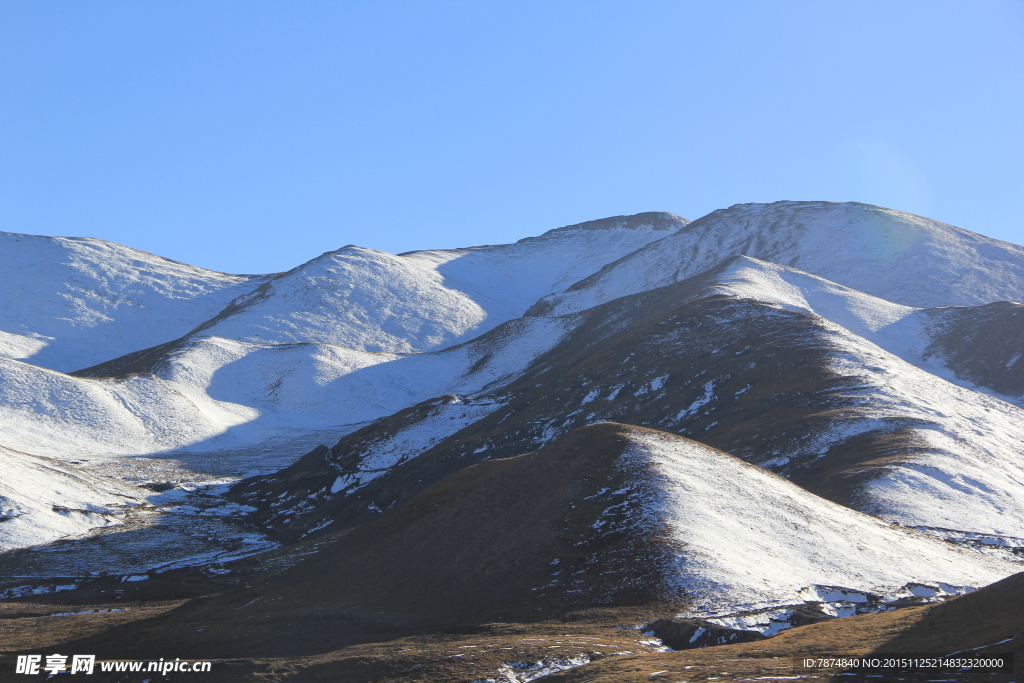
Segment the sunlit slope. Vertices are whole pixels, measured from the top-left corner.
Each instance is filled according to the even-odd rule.
[[[1018,564],[982,558],[934,539],[914,534],[817,497],[782,477],[694,441],[662,432],[632,428],[626,430],[628,443],[621,466],[641,464],[648,469],[649,483],[635,482],[621,504],[645,507],[645,514],[661,520],[665,532],[678,549],[672,570],[666,576],[670,587],[691,598],[693,611],[706,611],[727,605],[730,609],[784,602],[800,602],[812,586],[839,587],[873,593],[890,593],[910,582],[984,585],[1019,570]]]
[[[232,299],[257,287],[266,277],[231,275],[203,269],[98,239],[37,236],[0,232],[0,357],[22,359],[38,365],[66,372],[80,369],[123,354],[177,338],[221,311]]]

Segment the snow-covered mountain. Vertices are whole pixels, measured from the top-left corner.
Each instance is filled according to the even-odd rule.
[[[316,451],[281,473],[247,481],[236,489],[241,501],[259,508],[258,521],[301,536],[310,530],[353,523],[372,509],[382,509],[470,463],[539,448],[554,437],[599,420],[647,426],[688,436],[770,469],[827,498],[904,525],[959,530],[993,537],[1024,538],[1024,462],[1018,452],[1024,437],[1024,409],[931,371],[958,379],[935,359],[923,360],[932,338],[926,320],[931,311],[894,305],[790,269],[740,257],[695,278],[554,319],[570,332],[513,381],[490,387],[481,394],[420,404],[343,437],[331,450]],[[466,405],[494,406],[467,424]],[[868,339],[812,311],[809,303],[864,334]],[[908,358],[904,359],[871,341],[872,337]]]
[[[84,452],[153,453],[206,441],[233,429],[230,444],[268,437],[262,423],[271,421],[270,429],[296,425],[323,428],[364,422],[449,391],[473,391],[527,363],[537,351],[558,340],[557,325],[524,321],[514,349],[471,346],[449,354],[405,357],[402,352],[446,346],[520,316],[536,299],[687,223],[671,214],[639,214],[561,228],[514,244],[449,251],[417,252],[400,256],[354,247],[331,252],[269,280],[202,321],[191,320],[191,330],[165,326],[156,349],[135,351],[122,359],[118,343],[97,348],[115,350],[81,379],[44,371],[30,364],[7,362],[0,366],[0,420],[9,446],[44,454],[59,454],[70,442]],[[103,267],[124,281],[143,279],[108,255],[124,248],[88,239],[89,255],[105,249]],[[473,367],[473,377],[467,385],[459,379]],[[76,254],[81,269],[86,259]],[[175,339],[182,330],[192,334]]]
[[[260,589],[317,605],[322,593],[297,594],[279,567],[347,585],[359,596],[392,589],[423,609],[410,616],[397,598],[379,608],[400,622],[444,610],[453,625],[471,617],[466,595],[478,590],[491,619],[512,603],[548,610],[668,601],[694,616],[783,607],[843,589],[880,605],[926,583],[935,596],[997,580],[1020,569],[1024,535],[1024,249],[902,212],[859,204],[782,202],[733,206],[691,222],[668,213],[647,213],[568,226],[511,244],[393,255],[352,245],[326,253],[282,274],[251,276],[217,274],[97,240],[1,235],[0,259],[0,550],[28,546],[117,524],[128,510],[145,508],[157,524],[166,500],[182,515],[201,508],[181,501],[198,482],[238,482],[226,493],[207,491],[239,523],[305,549],[277,551]],[[337,609],[363,615],[369,607],[337,597]],[[462,599],[450,591],[451,567],[460,567]],[[139,572],[156,573],[135,543]]]
[[[578,311],[629,294],[641,292],[684,279],[711,268],[733,256],[744,255],[811,273],[848,287],[903,305],[923,307],[976,305],[1004,300],[1024,302],[1024,247],[1003,242],[911,214],[858,203],[804,202],[778,202],[771,204],[742,204],[709,213],[667,239],[632,253],[562,292],[547,297],[532,310],[538,316]]]
[[[16,361],[0,359],[0,434],[9,447],[55,457],[73,450],[79,455],[164,453],[176,449],[207,450],[256,444],[286,430],[319,430],[369,422],[425,400],[447,393],[472,393],[522,372],[533,359],[559,341],[563,333],[560,320],[524,319],[511,322],[475,341],[439,352],[409,355],[365,352],[325,344],[252,344],[209,336],[182,344],[160,364],[155,373],[134,373],[119,377],[89,378],[64,374]]]

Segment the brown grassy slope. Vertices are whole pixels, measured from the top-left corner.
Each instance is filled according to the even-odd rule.
[[[664,560],[669,554],[656,526],[638,523],[638,510],[626,508],[599,531],[592,528],[596,519],[623,496],[615,493],[630,474],[618,462],[629,428],[604,423],[573,432],[539,451],[514,458],[486,462],[460,471],[408,501],[333,539],[291,568],[271,577],[254,579],[251,587],[217,597],[200,599],[155,620],[112,631],[76,647],[95,647],[107,652],[156,654],[189,652],[194,657],[296,656],[323,652],[357,642],[484,623],[495,619],[526,621],[537,620],[591,607],[646,606],[660,602]]]
[[[656,653],[603,660],[570,671],[540,679],[547,683],[623,683],[659,681],[750,681],[760,677],[815,676],[822,680],[859,680],[851,676],[839,676],[842,670],[803,671],[793,666],[793,658],[817,654],[825,656],[860,655],[875,653],[921,653],[948,654],[1012,639],[1008,642],[982,651],[1015,652],[1018,673],[1024,671],[1024,573],[1020,573],[971,593],[940,604],[845,618],[791,629],[763,641],[670,653]],[[1020,680],[1020,674],[966,674],[938,675],[934,672],[916,675],[877,672],[881,677],[867,680],[879,681],[908,680],[950,680],[1003,682]]]

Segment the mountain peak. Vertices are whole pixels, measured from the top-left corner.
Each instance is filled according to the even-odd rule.
[[[613,216],[569,225],[547,231],[541,237],[555,233],[576,230],[623,230],[652,229],[656,231],[675,231],[690,223],[689,220],[669,212],[643,212],[638,214]],[[537,238],[526,238],[520,242]]]

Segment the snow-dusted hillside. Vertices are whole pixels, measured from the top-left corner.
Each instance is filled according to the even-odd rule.
[[[408,619],[420,614],[461,612],[503,618],[510,613],[543,615],[556,606],[567,609],[598,605],[605,607],[655,600],[700,616],[808,602],[874,602],[882,604],[910,596],[914,587],[937,593],[955,593],[992,582],[1019,571],[1020,564],[980,554],[824,500],[779,476],[700,443],[668,433],[604,422],[571,431],[532,453],[482,462],[445,477],[406,502],[379,506],[349,533],[326,537],[324,555],[309,559],[266,587],[265,605],[288,605],[288,609],[311,609],[378,615],[388,607]],[[253,626],[264,617],[242,610],[226,617]]]
[[[413,633],[418,641],[442,631],[447,653],[430,659],[437,672],[464,658],[449,635],[493,645],[538,630],[599,621],[604,632],[647,619],[670,625],[685,648],[755,639],[789,626],[949,597],[1019,572],[1024,556],[1024,249],[898,211],[858,204],[782,202],[733,206],[690,223],[671,214],[651,213],[568,226],[511,244],[393,255],[350,245],[273,276],[235,276],[207,271],[96,240],[0,234],[0,567],[0,596],[69,589],[83,600],[122,600],[151,607],[144,630],[131,623],[95,635],[86,651],[231,659],[305,655],[343,657],[351,674],[377,653]],[[206,596],[161,613],[169,596]],[[409,676],[434,675],[407,659]],[[368,636],[386,643],[364,650]]]
[[[232,299],[257,287],[266,277],[232,275],[206,270],[98,239],[37,236],[0,232],[0,357],[22,359],[43,367],[68,372],[179,337],[222,310]]]
[[[982,304],[1001,300],[1024,301],[1024,247],[1003,242],[911,214],[858,203],[802,202],[778,202],[771,204],[741,204],[706,215],[664,241],[639,250],[569,288],[566,292],[549,296],[531,311],[538,315],[554,315],[587,309],[597,304],[678,281],[714,267],[730,257],[744,255],[806,271],[851,288],[906,306],[926,307]]]
[[[709,291],[775,305],[785,309],[819,316],[907,361],[941,377],[1019,404],[1024,401],[1024,391],[1008,396],[989,387],[1014,388],[1016,383],[1007,382],[1005,374],[1015,363],[1013,353],[1006,353],[1004,358],[984,359],[989,350],[978,348],[974,354],[970,346],[982,347],[975,338],[969,344],[948,338],[945,322],[967,317],[978,318],[980,307],[961,307],[957,309],[946,307],[924,309],[900,305],[789,267],[740,256],[730,260],[719,269]],[[989,312],[983,321],[974,320],[974,329],[981,333],[998,334],[1002,331],[992,321],[1001,322],[1020,314],[1011,304],[1011,309],[999,316],[997,312]],[[953,356],[961,360],[957,367],[949,367]],[[994,378],[991,373],[1002,370],[1002,374]],[[973,373],[959,366],[968,364]],[[957,370],[968,377],[958,377]]]
[[[440,348],[475,337],[505,321],[519,316],[541,296],[556,292],[614,260],[685,226],[688,221],[670,214],[654,213],[612,218],[561,228],[513,244],[393,255],[353,246],[325,254],[280,275],[237,276],[210,271],[98,239],[53,237],[0,233],[0,355],[64,372],[87,368],[135,351],[169,342],[200,328],[193,337],[212,336],[257,343],[315,342],[371,351],[409,352]]]

